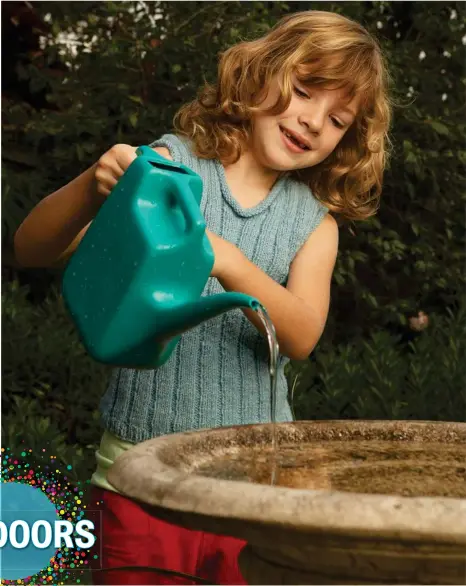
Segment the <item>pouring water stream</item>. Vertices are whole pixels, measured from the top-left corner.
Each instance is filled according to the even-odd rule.
[[[271,485],[275,484],[276,480],[277,458],[276,423],[276,400],[277,366],[279,354],[279,348],[277,340],[275,328],[265,308],[266,307],[260,306],[256,310],[261,320],[266,332],[269,348],[269,353],[270,357],[269,368],[271,388],[271,413],[270,413],[272,436],[272,455],[271,478]]]

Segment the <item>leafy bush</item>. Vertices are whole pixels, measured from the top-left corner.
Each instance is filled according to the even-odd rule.
[[[77,475],[84,479],[94,466],[94,452],[100,440],[101,430],[99,423],[98,404],[106,386],[108,375],[107,368],[95,362],[88,356],[79,340],[74,326],[69,318],[60,295],[53,289],[42,304],[36,305],[27,300],[28,288],[19,286],[16,281],[3,286],[2,345],[3,370],[2,377],[2,442],[12,450],[24,444],[35,452],[45,448],[67,464],[71,464]]]
[[[466,303],[463,302],[456,314],[430,316],[430,325],[411,342],[403,343],[400,336],[395,336],[383,331],[374,332],[367,340],[361,339],[334,347],[329,344],[320,345],[311,360],[305,363],[294,363],[287,373],[296,417],[300,419],[409,419],[466,421]]]

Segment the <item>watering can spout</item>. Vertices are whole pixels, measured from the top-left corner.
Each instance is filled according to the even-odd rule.
[[[171,333],[176,334],[181,333],[194,327],[205,321],[213,318],[220,314],[232,309],[241,307],[253,309],[257,311],[261,306],[258,300],[248,295],[234,292],[228,292],[199,298],[199,299],[173,307],[170,310],[171,314],[167,321],[170,325]]]

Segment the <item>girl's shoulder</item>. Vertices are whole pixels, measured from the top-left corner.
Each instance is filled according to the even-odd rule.
[[[314,218],[317,223],[327,214],[329,210],[314,194],[310,187],[303,182],[289,176],[288,176],[286,181],[287,191],[287,199],[292,202],[305,214]]]
[[[149,144],[150,147],[164,147],[168,149],[173,160],[186,166],[198,174],[202,174],[202,169],[209,163],[205,159],[201,159],[194,154],[191,142],[187,137],[174,134],[164,134],[158,139]]]

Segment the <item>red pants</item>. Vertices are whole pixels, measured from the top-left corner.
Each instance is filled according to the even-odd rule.
[[[90,557],[93,570],[93,585],[144,585],[167,584],[197,584],[186,578],[165,576],[155,571],[129,570],[117,571],[113,569],[122,566],[151,566],[186,573],[209,581],[214,584],[242,585],[246,584],[239,570],[237,561],[239,553],[246,543],[241,540],[183,528],[156,518],[137,503],[116,493],[93,487],[90,503],[88,507],[89,513],[93,510],[100,511],[100,515],[91,515],[95,524],[96,543]],[[99,559],[92,559],[96,553]]]

